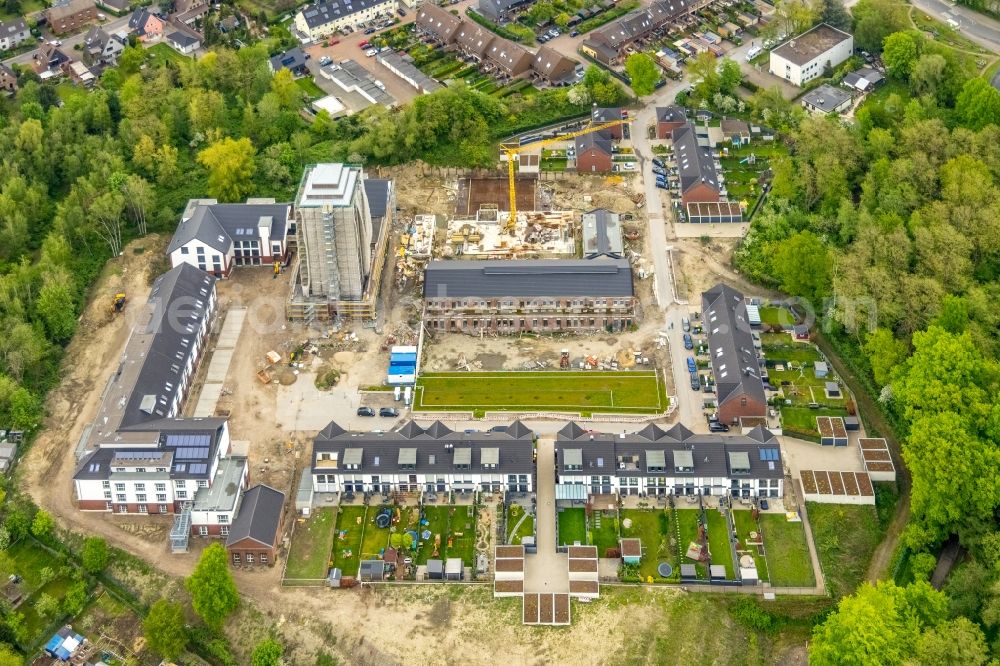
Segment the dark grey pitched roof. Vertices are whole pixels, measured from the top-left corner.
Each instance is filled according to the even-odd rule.
[[[694,127],[690,124],[672,130],[671,137],[674,149],[674,154],[678,167],[681,193],[685,192],[696,184],[703,182],[719,191],[718,177],[711,152],[708,148],[699,145]]]
[[[657,122],[686,122],[687,118],[685,110],[681,107],[677,105],[671,105],[664,107],[655,107]]]
[[[28,32],[29,29],[25,20],[23,17],[18,17],[5,22],[0,23],[0,37],[13,37],[21,33]]]
[[[782,478],[783,474],[779,442],[771,432],[759,426],[747,436],[717,434],[697,435],[678,425],[666,431],[651,425],[636,433],[620,435],[590,431],[571,438],[567,436],[565,427],[557,436],[558,466],[561,473],[590,475],[598,472],[623,476],[673,476],[689,474],[693,477],[723,477],[734,476],[730,467],[730,453],[747,454],[750,464],[750,478]],[[582,470],[566,472],[565,467],[566,451],[582,451]],[[677,472],[678,456],[689,458],[693,469],[689,472]],[[664,460],[664,470],[649,470],[649,464],[651,455]]]
[[[181,221],[176,230],[167,249],[168,254],[193,240],[197,240],[222,253],[227,253],[232,246],[234,240],[254,240],[259,238],[258,224],[261,218],[270,218],[270,239],[283,239],[286,233],[290,204],[203,204],[196,206],[190,218]]]
[[[200,40],[192,35],[180,30],[178,30],[166,35],[166,39],[182,47],[188,47],[197,44]]]
[[[515,420],[506,429],[507,434],[519,438],[529,435],[533,437],[533,431],[520,420]]]
[[[295,47],[285,52],[279,54],[270,58],[271,67],[275,72],[286,68],[291,70],[299,69],[306,66],[306,55],[300,47]]]
[[[716,385],[719,405],[743,396],[751,397],[763,403],[765,398],[759,363],[754,346],[751,328],[747,320],[746,305],[743,295],[734,289],[723,284],[719,284],[705,292],[702,299],[702,313]]]
[[[245,492],[236,517],[232,525],[226,542],[228,547],[245,539],[250,539],[268,547],[276,546],[284,501],[284,493],[265,485],[257,485]]]
[[[619,258],[624,255],[624,249],[622,233],[618,214],[604,209],[595,209],[584,214],[582,218],[582,229],[583,256],[588,259],[604,256]]]
[[[635,11],[599,29],[594,31],[593,37],[615,49],[645,36],[688,11],[693,4],[695,0],[660,0],[651,4],[648,8]]]
[[[193,339],[209,314],[209,302],[214,292],[216,278],[184,262],[157,278],[152,287],[148,301],[156,308],[145,332],[154,334],[134,387],[122,416],[120,427],[124,428],[166,417],[166,407],[171,404],[180,388],[179,376],[194,351]]]
[[[613,154],[613,139],[606,129],[584,135],[575,137],[575,147],[577,156],[579,156],[584,152],[594,148],[608,155]]]
[[[139,36],[145,35],[145,27],[149,19],[152,15],[148,8],[143,7],[135,10],[130,17],[128,24],[130,29],[134,30]]]
[[[495,17],[513,8],[526,3],[531,0],[479,0],[478,5],[482,13]]]
[[[621,113],[622,109],[619,107],[600,107],[593,110],[591,115],[594,123],[601,123],[614,121],[623,119]]]
[[[411,421],[398,430],[387,432],[342,432],[330,437],[325,429],[313,441],[313,464],[320,453],[335,453],[338,460],[343,461],[345,449],[360,449],[360,472],[366,474],[378,473],[391,474],[402,470],[398,455],[402,449],[416,449],[415,469],[408,470],[414,473],[455,472],[455,454],[460,449],[464,455],[471,451],[469,461],[472,470],[482,470],[484,449],[499,450],[497,473],[534,473],[532,431],[520,426],[509,428],[505,431],[467,432],[456,432],[437,421],[424,430]],[[328,461],[322,467],[313,467],[313,473],[326,474],[333,472]]]
[[[310,29],[322,26],[326,24],[366,10],[384,1],[382,0],[331,0],[313,5],[307,5],[300,10],[306,24]]]
[[[372,243],[380,237],[382,225],[385,221],[392,196],[392,181],[387,179],[366,179],[362,180],[372,220]]]
[[[428,263],[425,272],[425,298],[446,297],[609,297],[633,295],[632,273],[628,260],[599,258],[594,260],[523,260],[495,261],[435,260]]]

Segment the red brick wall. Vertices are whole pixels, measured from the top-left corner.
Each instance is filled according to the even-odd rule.
[[[740,417],[759,416],[765,416],[767,409],[766,403],[755,400],[746,396],[747,405],[742,405],[743,398],[737,395],[733,397],[718,408],[718,417],[720,421],[727,424],[732,423]]]
[[[95,511],[107,511],[107,500],[77,500],[77,507],[80,510]],[[146,515],[138,513],[139,503],[134,503],[124,504],[127,510],[123,511],[119,510],[122,504],[116,502],[112,502],[112,512],[117,513],[128,513],[142,515]],[[148,515],[164,515],[159,513],[160,503],[146,503]],[[167,515],[173,514],[175,508],[172,504],[168,503],[166,505]]]
[[[276,549],[263,547],[255,542],[250,542],[244,541],[227,547],[230,565],[247,566],[247,555],[249,554],[253,556],[252,566],[274,566],[276,559]],[[236,565],[233,558],[234,554],[239,554],[240,558],[240,562]],[[262,554],[267,556],[267,562],[262,565],[260,558]]]
[[[576,168],[578,173],[597,172],[604,173],[611,172],[612,168],[612,157],[600,151],[594,149],[590,149],[578,155],[576,163]]]
[[[657,123],[657,139],[669,139],[673,130],[682,127],[685,123],[674,121],[662,121]]]
[[[719,190],[707,183],[698,183],[690,188],[682,194],[682,203],[686,209],[687,204],[693,202],[720,202]]]

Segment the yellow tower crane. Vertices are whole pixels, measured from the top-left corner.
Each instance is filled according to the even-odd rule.
[[[515,160],[518,154],[527,149],[537,148],[585,135],[627,123],[628,119],[621,119],[597,124],[592,124],[579,130],[562,134],[548,139],[543,139],[522,145],[512,144],[501,144],[500,149],[506,154],[508,165],[509,215],[504,230],[509,233],[513,233],[516,223],[517,208],[516,203],[515,174]]]

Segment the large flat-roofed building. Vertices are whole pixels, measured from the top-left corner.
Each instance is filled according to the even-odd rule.
[[[362,318],[374,318],[386,239],[391,222],[394,192],[391,186],[374,188],[383,200],[379,202],[382,221],[377,227],[373,224],[372,206],[362,167],[336,163],[309,165],[305,171],[295,200],[295,213],[298,255],[288,313],[290,317],[327,319],[335,315]]]
[[[704,327],[708,337],[708,349],[716,385],[718,419],[725,423],[735,423],[742,417],[765,417],[767,412],[767,402],[764,390],[761,369],[747,313],[747,305],[743,294],[723,284],[719,284],[705,292],[702,297],[702,312]]]
[[[782,496],[784,472],[779,442],[772,432],[758,426],[745,435],[695,434],[679,423],[666,430],[652,424],[635,433],[616,434],[589,430],[571,421],[558,432],[555,444],[557,468],[556,497],[585,498],[589,495],[608,494],[648,496],[688,496],[699,495],[773,498]]]
[[[319,39],[338,31],[347,26],[354,26],[381,17],[393,16],[397,8],[395,0],[327,0],[329,1],[306,5],[295,15],[294,26],[297,32],[312,40]]]
[[[438,420],[424,428],[412,420],[395,431],[351,432],[332,422],[318,434],[314,440],[311,465],[312,485],[314,493],[392,493],[501,492],[524,493],[534,492],[533,432],[519,421],[487,431],[453,431]]]
[[[785,79],[797,86],[801,86],[811,80],[821,76],[827,67],[835,67],[849,59],[853,51],[853,35],[823,23],[802,34],[792,38],[772,50],[770,54],[769,69],[772,74]]]
[[[523,331],[546,332],[607,330],[623,330],[634,323],[635,303],[631,267],[625,259],[598,258],[589,260],[510,260],[506,261],[438,260],[429,262],[425,272],[424,297],[424,323],[430,330],[438,332],[460,332],[478,335],[482,331],[511,334]]]

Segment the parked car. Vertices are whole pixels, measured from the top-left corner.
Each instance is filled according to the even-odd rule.
[[[407,12],[401,7],[397,8],[397,12],[400,17],[404,17],[407,16]]]
[[[544,43],[548,41],[548,39],[547,35],[543,34],[538,36],[537,39],[540,43]]]
[[[689,333],[683,333],[683,341],[685,349],[690,350],[694,347],[693,343],[693,339]]]
[[[690,381],[692,390],[698,391],[701,387],[700,380],[699,376],[697,372],[691,372],[690,375]]]
[[[368,35],[371,34],[375,33],[378,29],[374,27],[370,27],[366,29],[365,28],[364,34]]]
[[[626,162],[624,163],[623,164],[623,170],[628,171],[634,171],[636,166],[636,162]]]
[[[571,37],[576,37],[580,34],[578,30],[573,30],[570,34]]]
[[[379,411],[379,417],[398,417],[399,413],[398,409],[391,407],[382,407]]]
[[[660,159],[655,157],[651,160],[653,165],[659,168],[664,168],[664,162]]]
[[[358,44],[361,49],[367,49],[369,46],[369,41],[367,40],[363,40]]]
[[[655,165],[652,168],[652,172],[657,175],[667,176],[666,175],[666,171],[662,168]]]
[[[374,48],[370,48],[364,52],[367,57],[372,57],[378,54],[378,49]]]
[[[667,190],[668,188],[666,184],[660,181],[657,181],[656,186],[657,188]]]
[[[373,417],[376,415],[375,410],[371,407],[364,406],[366,407],[359,407],[357,410],[357,416]]]
[[[318,61],[318,62],[320,66],[324,66],[328,65],[332,63],[332,59],[328,56],[322,56]]]
[[[687,357],[686,362],[687,360],[687,365],[689,372],[693,373],[697,372],[697,366],[694,357]]]
[[[730,428],[727,424],[714,420],[716,421],[709,421],[709,430],[712,432],[728,432]]]
[[[690,321],[688,317],[683,317],[682,320],[682,330],[685,332],[690,332],[691,328]]]

